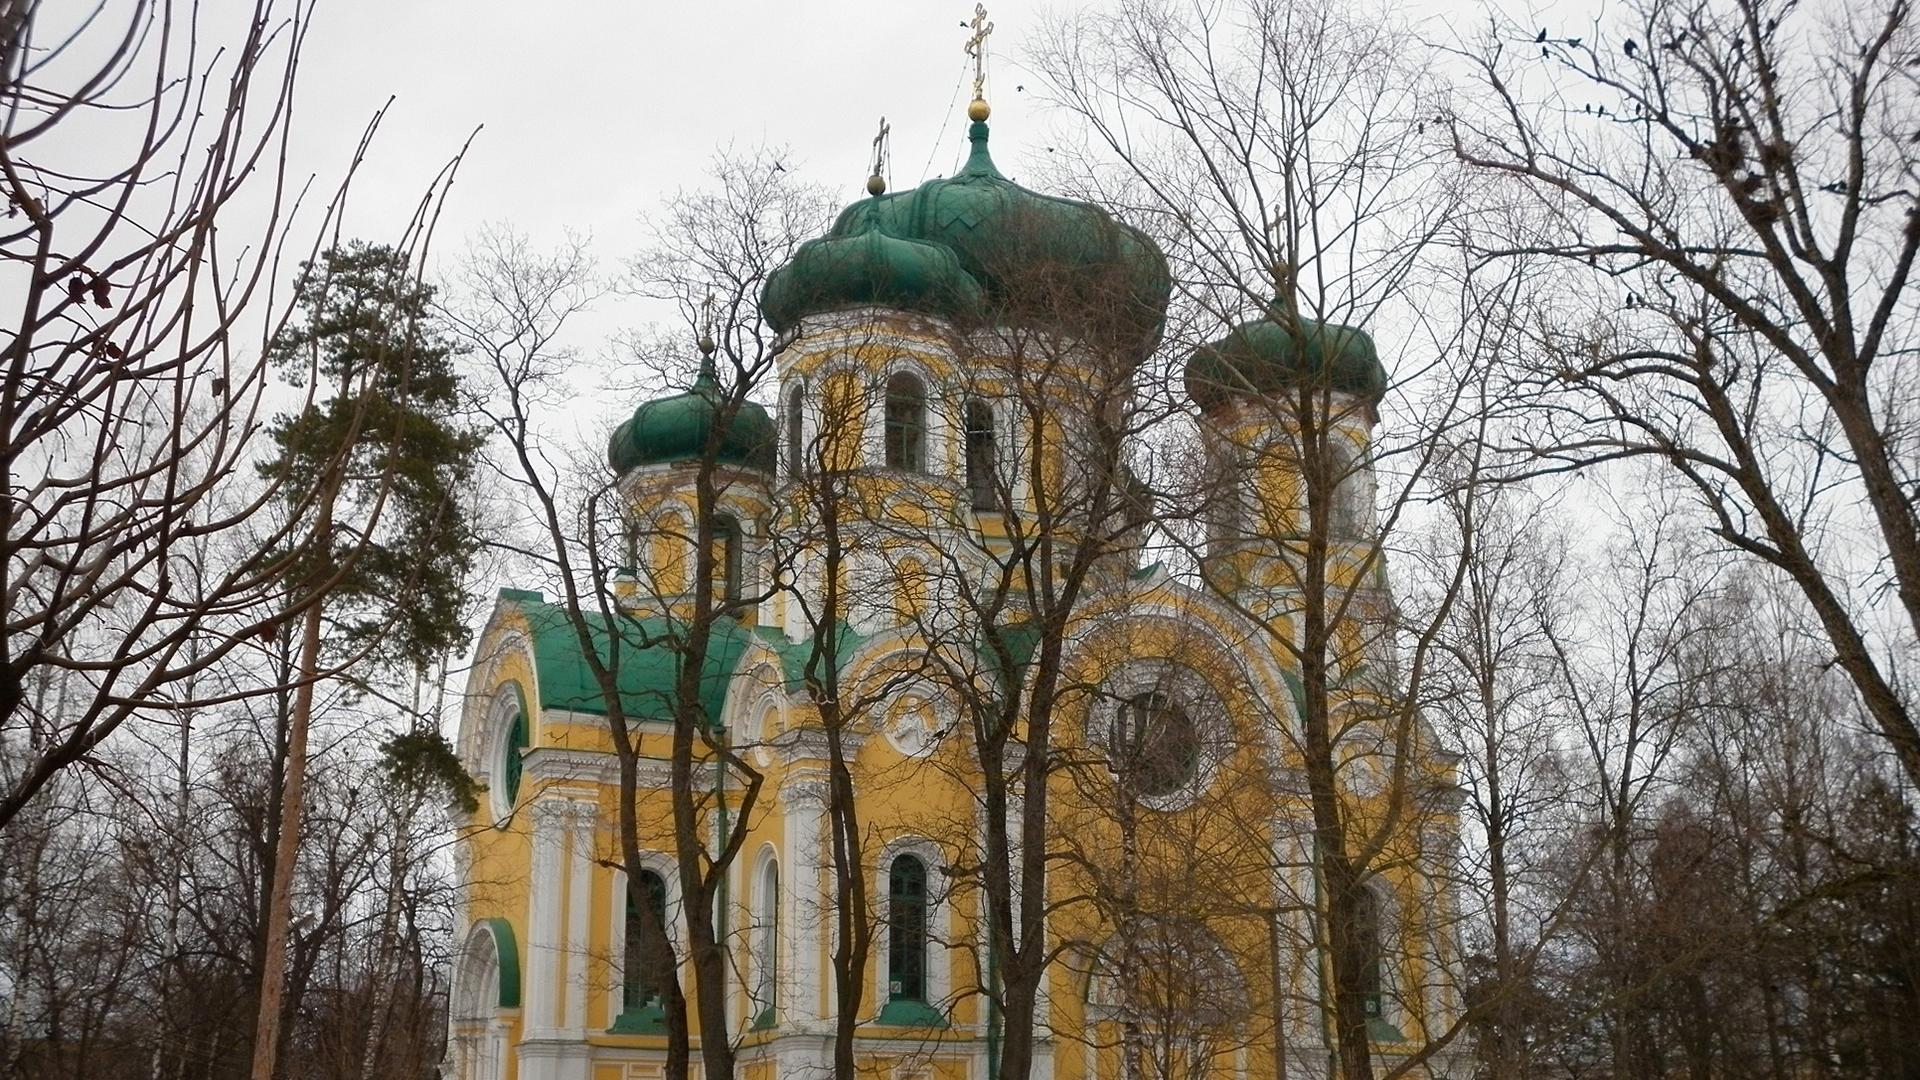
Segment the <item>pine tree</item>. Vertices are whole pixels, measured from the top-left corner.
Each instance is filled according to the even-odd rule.
[[[277,422],[271,433],[281,452],[262,472],[289,478],[289,514],[313,520],[307,541],[290,562],[289,586],[302,600],[323,592],[324,601],[307,605],[300,655],[300,683],[288,726],[280,833],[268,915],[252,1074],[255,1080],[272,1080],[280,1038],[285,948],[299,835],[307,733],[327,616],[341,629],[334,644],[376,666],[407,664],[417,673],[468,640],[461,613],[468,573],[477,547],[463,498],[483,436],[459,422],[460,382],[452,350],[432,325],[432,288],[417,278],[405,252],[355,241],[303,266],[295,296],[301,317],[274,340],[271,359],[291,378],[316,383],[309,408]]]
[[[278,420],[271,433],[281,452],[263,471],[288,474],[312,511],[331,491],[335,500],[329,536],[315,537],[294,575],[309,588],[326,583],[328,615],[341,627],[345,646],[379,642],[374,658],[419,667],[467,643],[461,607],[476,545],[462,498],[484,435],[457,419],[461,403],[455,352],[432,323],[433,287],[418,279],[400,250],[354,241],[303,267],[296,294],[302,318],[273,341],[273,361],[297,382],[318,378],[327,386],[307,410]]]

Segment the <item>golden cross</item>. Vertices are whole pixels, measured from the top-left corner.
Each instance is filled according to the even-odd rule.
[[[703,363],[710,363],[712,352],[717,348],[713,340],[715,300],[713,292],[709,289],[702,303],[702,323],[699,347],[703,355]]]
[[[890,126],[884,116],[880,119],[878,132],[872,141],[872,166],[871,175],[878,176],[882,175],[886,162],[890,131]]]
[[[966,55],[972,58],[975,70],[973,92],[974,100],[984,100],[986,38],[993,32],[993,24],[986,19],[987,13],[984,3],[977,3],[974,17],[969,24],[973,32],[965,46]]]

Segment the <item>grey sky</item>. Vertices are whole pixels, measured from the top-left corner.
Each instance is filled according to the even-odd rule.
[[[637,215],[677,187],[698,185],[713,149],[724,142],[790,144],[802,174],[843,189],[849,202],[860,196],[871,139],[881,114],[892,122],[896,185],[950,171],[964,151],[963,20],[972,14],[971,0],[870,0],[829,4],[727,0],[664,4],[599,0],[538,4],[419,0],[415,2],[322,5],[309,41],[296,132],[307,166],[327,176],[346,160],[365,120],[391,93],[397,98],[355,195],[351,227],[371,236],[401,220],[430,176],[475,125],[485,125],[464,168],[438,235],[443,252],[483,221],[510,221],[539,238],[567,228],[590,232],[603,259],[621,257],[638,242]],[[1014,173],[1044,119],[1015,92],[1014,47],[1038,17],[1032,5],[996,7],[995,147]]]

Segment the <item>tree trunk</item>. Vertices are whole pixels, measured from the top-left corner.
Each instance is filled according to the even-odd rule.
[[[318,670],[323,606],[316,600],[310,604],[304,617],[299,672],[301,678],[290,719],[280,825],[268,911],[260,993],[251,1068],[251,1080],[274,1080],[282,1025],[287,940],[290,920],[291,896],[298,856],[306,767],[306,746]],[[331,497],[322,507],[321,538],[330,534]]]

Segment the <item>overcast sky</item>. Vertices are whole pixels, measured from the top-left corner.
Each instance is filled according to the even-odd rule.
[[[613,270],[642,243],[640,217],[677,189],[700,186],[717,147],[788,146],[795,175],[828,185],[850,203],[863,195],[872,137],[883,114],[892,126],[892,177],[896,189],[952,172],[963,159],[971,67],[963,51],[973,0],[844,0],[830,4],[764,0],[689,0],[672,3],[590,0],[511,4],[484,0],[356,0],[319,4],[307,43],[294,123],[294,172],[332,182],[347,163],[367,121],[390,95],[395,99],[353,190],[346,232],[374,239],[394,236],[428,183],[474,128],[481,126],[435,235],[435,263],[445,266],[481,224],[510,223],[541,243],[557,240],[565,229],[588,234],[603,268]],[[1036,4],[991,4],[990,79],[996,161],[1017,179],[1054,123],[1021,86],[1020,55],[1044,13]],[[615,331],[671,315],[631,299],[608,297],[581,325],[572,344],[591,357]],[[600,401],[587,411],[610,424],[616,402]]]
[[[871,139],[882,114],[892,123],[896,187],[950,171],[964,155],[963,22],[974,5],[946,0],[871,0],[825,3],[707,0],[667,3],[602,0],[511,4],[465,0],[322,4],[308,43],[297,125],[298,144],[323,176],[346,160],[364,122],[391,93],[396,99],[355,196],[354,224],[369,235],[390,227],[410,209],[424,183],[476,125],[485,125],[461,174],[439,234],[443,245],[487,221],[510,221],[539,237],[571,228],[592,233],[602,257],[619,257],[638,243],[637,215],[678,187],[699,185],[713,150],[722,143],[790,145],[800,174],[837,187],[851,201],[861,196]],[[993,9],[995,150],[1014,174],[1044,119],[1016,93],[1018,44],[1038,16],[1032,4]]]

